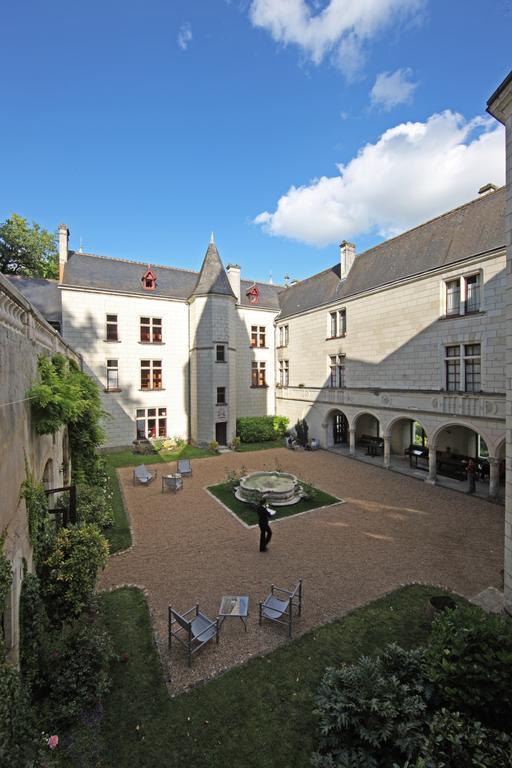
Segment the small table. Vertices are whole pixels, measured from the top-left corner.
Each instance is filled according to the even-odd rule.
[[[226,618],[240,618],[244,626],[245,631],[247,631],[247,624],[249,601],[248,596],[223,596],[220,604],[218,616],[219,620],[219,630]]]
[[[175,493],[183,487],[182,477],[180,473],[175,473],[162,476],[162,493],[164,493],[166,487]]]

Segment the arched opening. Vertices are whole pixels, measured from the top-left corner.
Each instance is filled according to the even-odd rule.
[[[64,487],[69,484],[70,477],[69,454],[69,448],[68,437],[65,433],[63,437],[62,448],[62,453],[63,459],[62,464],[63,482]]]
[[[379,420],[373,415],[369,413],[362,413],[355,419],[355,440],[356,448],[362,451],[365,451],[367,455],[374,456],[383,454],[384,441],[381,435],[380,424]]]
[[[488,482],[489,476],[489,453],[487,444],[484,438],[472,428],[458,424],[450,424],[438,431],[435,438],[436,458],[436,470],[437,476],[446,477],[453,480],[466,481],[468,477],[467,470],[470,460],[475,464],[475,479],[480,482]]]
[[[340,448],[349,444],[349,423],[345,414],[339,410],[334,410],[329,415],[327,426],[327,443],[328,447]]]
[[[399,418],[391,424],[389,431],[390,439],[390,447],[391,461],[394,465],[408,467],[414,470],[418,469],[428,471],[428,460],[429,455],[427,434],[421,422],[411,418]]]
[[[53,459],[48,459],[45,466],[42,481],[43,487],[44,485],[45,490],[50,490],[54,486],[53,463]]]

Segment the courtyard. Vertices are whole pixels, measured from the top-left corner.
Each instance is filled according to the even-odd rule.
[[[175,695],[230,668],[288,642],[285,629],[270,622],[258,627],[258,601],[264,599],[272,583],[289,588],[301,577],[304,583],[303,617],[296,622],[295,636],[330,621],[402,584],[417,582],[440,585],[470,598],[489,586],[502,587],[503,515],[502,507],[324,451],[308,453],[278,449],[253,453],[227,453],[218,457],[193,460],[193,476],[184,479],[184,489],[176,495],[161,492],[160,475],[175,470],[175,464],[158,464],[159,478],[148,487],[132,485],[132,467],[118,470],[133,533],[133,547],[110,558],[99,585],[102,591],[125,585],[135,585],[145,590],[170,693]],[[249,471],[280,468],[343,500],[340,504],[273,522],[273,538],[267,553],[258,552],[259,528],[246,528],[205,491],[206,486],[222,482],[229,470],[239,470],[244,465]],[[210,644],[196,654],[190,671],[181,647],[167,654],[167,616],[169,604],[183,612],[198,602],[202,611],[213,618],[218,612],[221,596],[231,594],[250,596],[247,634],[239,621],[227,621],[222,627],[219,645]]]

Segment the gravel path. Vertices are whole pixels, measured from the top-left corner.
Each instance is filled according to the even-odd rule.
[[[304,611],[297,623],[297,633],[329,621],[407,582],[426,582],[441,585],[469,597],[490,586],[502,586],[504,512],[500,506],[417,481],[412,478],[323,451],[307,453],[282,449],[247,453],[234,453],[193,461],[193,477],[185,478],[183,492],[161,494],[161,473],[175,471],[175,464],[158,465],[158,479],[149,487],[132,486],[132,468],[118,470],[132,525],[134,547],[111,558],[99,582],[103,591],[127,584],[138,585],[146,591],[171,694],[176,694],[252,656],[266,652],[287,641],[286,629],[272,622],[258,627],[258,601],[264,599],[271,583],[287,587],[304,578]],[[206,485],[222,482],[228,469],[276,469],[276,461],[285,470],[342,499],[347,503],[274,522],[272,542],[267,553],[259,553],[259,528],[246,529],[203,490]],[[195,654],[191,671],[187,666],[184,652],[179,648],[167,654],[167,611],[170,604],[183,612],[198,602],[202,611],[214,619],[223,593],[250,596],[250,616],[246,634],[238,618],[224,622],[218,647],[211,643]]]

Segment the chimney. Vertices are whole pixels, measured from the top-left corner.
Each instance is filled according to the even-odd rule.
[[[69,230],[65,224],[60,224],[58,228],[59,250],[59,282],[63,282],[65,264],[66,264],[68,256],[69,234]]]
[[[234,294],[236,298],[237,303],[240,303],[240,294],[241,290],[240,281],[240,277],[241,269],[239,265],[235,264],[228,264],[226,268],[228,279]]]
[[[480,188],[478,191],[478,195],[482,195],[490,193],[497,191],[498,187],[494,184],[492,183],[488,183]]]
[[[344,280],[347,276],[354,262],[356,254],[355,246],[354,244],[344,240],[340,245],[340,279]]]

